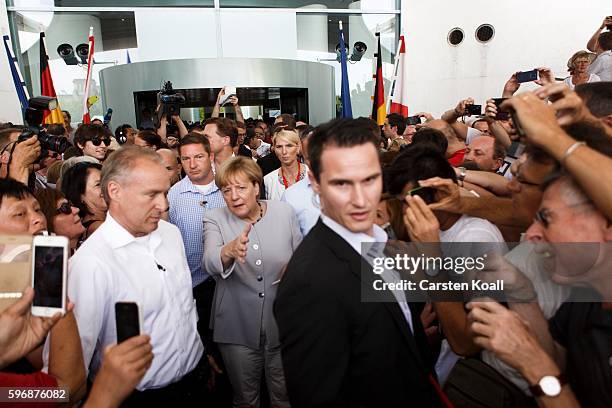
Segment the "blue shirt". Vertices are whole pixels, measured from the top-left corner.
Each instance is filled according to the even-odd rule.
[[[203,248],[203,217],[206,212],[215,208],[225,207],[226,203],[218,187],[213,183],[208,191],[203,192],[194,185],[188,177],[186,177],[174,185],[168,193],[169,209],[169,221],[178,227],[181,233],[192,278],[192,286],[194,287],[209,278],[209,274],[202,267]]]
[[[321,213],[319,202],[311,186],[310,179],[306,177],[285,190],[280,200],[286,202],[292,206],[298,218],[302,235],[306,236],[310,230],[316,223]]]

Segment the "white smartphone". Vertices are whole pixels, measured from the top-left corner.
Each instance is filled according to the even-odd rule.
[[[66,282],[69,247],[69,242],[67,238],[62,236],[35,236],[33,240],[32,255],[32,284],[34,291],[34,299],[32,305],[32,315],[39,316],[52,316],[59,312],[63,315],[66,313]]]

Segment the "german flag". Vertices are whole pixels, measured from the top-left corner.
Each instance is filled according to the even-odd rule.
[[[384,96],[384,83],[382,71],[382,59],[381,50],[380,33],[376,33],[378,40],[378,51],[375,55],[377,58],[376,73],[372,76],[375,80],[375,86],[373,100],[372,115],[372,119],[380,126],[384,125],[386,116],[386,106]]]
[[[41,95],[56,98],[56,95],[48,62],[49,59],[47,54],[44,40],[45,36],[44,32],[40,32],[40,63],[41,81],[40,79],[41,87]],[[62,112],[58,102],[57,108],[52,111],[45,111],[43,115],[43,124],[64,124]]]

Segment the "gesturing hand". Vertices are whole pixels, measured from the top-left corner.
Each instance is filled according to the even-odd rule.
[[[520,84],[517,79],[517,73],[514,73],[506,83],[503,90],[502,97],[510,97],[519,89],[520,85]]]
[[[248,235],[252,227],[252,224],[248,223],[247,224],[240,235],[239,235],[227,245],[227,256],[234,259],[243,264],[246,262],[247,249],[247,245],[249,241]]]

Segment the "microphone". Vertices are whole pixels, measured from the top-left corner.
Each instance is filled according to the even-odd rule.
[[[111,120],[113,111],[112,108],[108,108],[107,112],[106,113],[103,118],[103,125],[108,127],[109,124]]]
[[[199,203],[201,205],[199,206],[206,207],[204,206],[208,203],[206,202],[208,201],[204,200]]]
[[[160,271],[164,271],[165,273],[166,269],[167,268],[165,268],[161,265],[156,262],[157,267]]]

